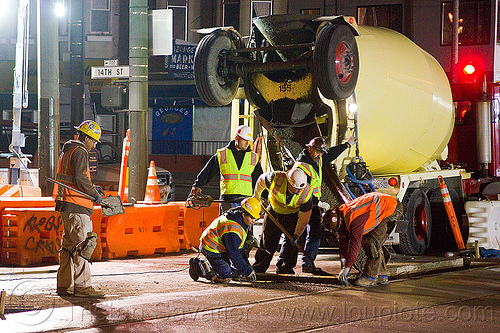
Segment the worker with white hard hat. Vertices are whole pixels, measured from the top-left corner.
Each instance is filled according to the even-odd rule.
[[[260,200],[262,192],[267,189],[269,193],[268,199],[269,201],[268,211],[289,234],[293,236],[294,240],[285,239],[277,264],[277,274],[294,274],[294,269],[298,252],[295,245],[297,240],[304,231],[310,218],[312,206],[312,189],[303,170],[299,168],[292,168],[288,172],[280,171],[264,173],[259,178],[256,184],[253,196]],[[281,237],[282,232],[279,228],[266,213],[264,217],[264,223],[260,246],[256,253],[253,269],[258,273],[264,273],[268,269]]]
[[[213,155],[198,175],[191,189],[190,196],[194,196],[200,194],[203,188],[214,176],[220,176],[220,199],[224,201],[221,206],[223,211],[235,206],[238,206],[243,198],[252,196],[253,191],[253,187],[258,178],[262,173],[262,169],[260,164],[258,155],[250,149],[250,141],[253,141],[253,136],[250,127],[241,124],[236,130],[234,134],[234,140],[230,141],[227,146],[217,150],[217,153]]]

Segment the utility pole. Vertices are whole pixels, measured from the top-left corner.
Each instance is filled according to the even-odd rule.
[[[52,183],[47,182],[46,177],[54,178],[56,172],[56,168],[59,151],[59,65],[58,21],[55,19],[53,10],[54,0],[37,0],[37,62],[38,110],[38,152],[39,186],[44,196],[51,195],[53,186]]]
[[[78,126],[84,119],[84,86],[85,82],[84,51],[84,31],[83,0],[76,1],[69,1],[70,7],[70,67],[71,71],[70,75],[71,89],[71,122],[73,126]]]
[[[129,120],[131,132],[131,139],[129,159],[130,170],[129,185],[129,197],[131,202],[136,201],[140,201],[144,199],[147,177],[147,123],[148,101],[148,15],[147,0],[130,0],[129,11],[130,32],[129,37],[129,64],[130,68],[129,89]]]
[[[459,42],[459,0],[453,0],[453,6],[452,13],[453,11],[452,32],[451,58],[451,82],[456,84],[457,80],[457,74],[459,58],[458,50]]]

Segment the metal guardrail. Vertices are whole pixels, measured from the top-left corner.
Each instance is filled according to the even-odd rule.
[[[152,154],[162,154],[185,155],[212,155],[216,153],[217,149],[221,148],[227,145],[228,141],[195,141],[167,140],[150,140]]]

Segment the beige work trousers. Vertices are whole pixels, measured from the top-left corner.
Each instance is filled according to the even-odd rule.
[[[60,254],[60,266],[57,273],[57,286],[58,290],[67,290],[73,286],[83,288],[91,286],[91,272],[89,262],[77,254],[71,256],[68,252],[61,249]],[[70,251],[78,244],[86,239],[88,232],[92,232],[92,222],[90,218],[87,214],[69,213],[64,211],[60,213],[63,223],[64,229],[62,239],[62,248],[66,249]]]

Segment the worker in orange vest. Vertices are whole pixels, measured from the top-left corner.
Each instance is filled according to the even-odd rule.
[[[70,288],[74,287],[74,296],[81,297],[92,297],[97,298],[104,297],[104,293],[96,290],[92,287],[90,265],[88,261],[96,245],[97,235],[92,232],[92,222],[90,218],[93,212],[93,204],[92,200],[64,187],[55,184],[53,195],[56,201],[55,210],[60,212],[64,229],[60,254],[60,266],[57,273],[57,293],[62,296],[71,294]],[[100,188],[93,185],[90,176],[89,161],[88,154],[96,145],[99,141],[101,134],[100,126],[92,120],[85,120],[76,128],[79,137],[75,140],[69,140],[63,145],[62,152],[59,158],[58,169],[56,177],[58,181],[87,194],[95,198],[94,202],[101,204],[103,192]],[[85,259],[84,251],[87,255]]]
[[[384,256],[383,245],[403,212],[402,204],[395,198],[389,195],[376,192],[371,192],[361,196],[336,208],[328,218],[327,224],[330,228],[338,231],[339,237],[339,252],[342,270],[339,275],[339,281],[347,285],[347,277],[357,258],[361,245],[365,251],[367,258],[362,274],[353,284],[366,287],[388,283],[387,267],[388,257]]]

